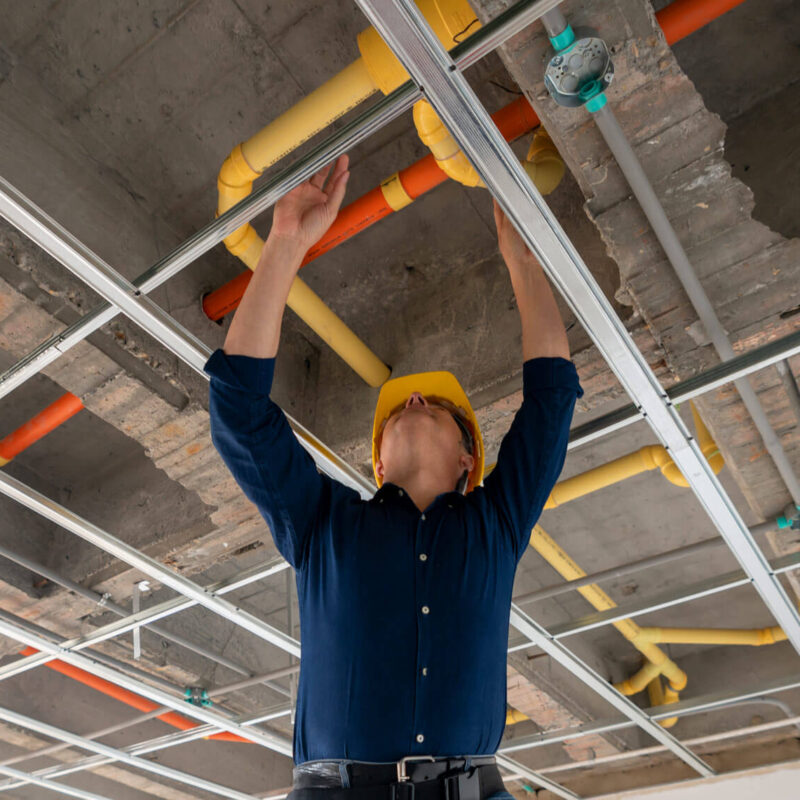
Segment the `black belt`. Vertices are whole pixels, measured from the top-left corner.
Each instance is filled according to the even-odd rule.
[[[493,756],[478,756],[473,758],[423,759],[410,759],[390,764],[375,764],[360,762],[350,762],[345,764],[349,788],[335,778],[340,766],[336,761],[325,765],[326,769],[308,773],[298,770],[295,774],[294,788],[287,800],[481,800],[505,789]]]

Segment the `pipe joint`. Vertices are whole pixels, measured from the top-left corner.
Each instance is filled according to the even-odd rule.
[[[227,194],[231,189],[238,188],[244,189],[242,197],[247,196],[252,190],[252,182],[262,173],[252,168],[244,156],[241,142],[235,147],[224,161],[220,170],[218,178],[218,187],[221,194],[225,190]]]
[[[413,119],[421,140],[429,148],[441,170],[450,178],[468,187],[484,186],[483,182],[438,116],[428,101],[423,99],[417,102],[413,108]]]
[[[530,147],[523,165],[528,176],[542,195],[548,195],[559,185],[565,172],[565,164],[550,136],[544,128],[540,126],[533,135]]]

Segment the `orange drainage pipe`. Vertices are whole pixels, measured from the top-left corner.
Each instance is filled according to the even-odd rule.
[[[43,665],[142,712],[148,712],[158,709],[159,705],[138,695],[90,673],[54,658]],[[197,722],[184,717],[176,712],[168,711],[156,718],[180,730],[189,730],[200,726]],[[229,732],[220,732],[204,738],[214,740],[251,743],[249,740]],[[27,647],[20,652],[22,656],[35,655],[38,651],[31,647]]]
[[[0,467],[4,466],[12,460],[15,456],[46,435],[76,414],[84,407],[82,402],[77,396],[68,392],[38,414],[0,441]]]
[[[305,265],[387,216],[404,207],[421,195],[449,179],[439,167],[431,153],[417,162],[393,175],[376,187],[349,205],[341,209],[336,219],[323,238],[308,251],[301,265]],[[539,125],[539,119],[525,98],[521,97],[493,114],[492,118],[502,134],[510,142]],[[203,310],[211,320],[219,320],[237,307],[253,274],[251,270],[246,270],[231,281],[206,296],[203,300]]]
[[[735,7],[742,4],[745,0],[675,0],[656,14],[656,18],[665,36],[667,42],[671,45],[694,32]]]

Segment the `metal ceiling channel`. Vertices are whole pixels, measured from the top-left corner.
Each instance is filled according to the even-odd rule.
[[[33,632],[0,618],[0,635],[19,641],[104,679],[166,707],[177,711],[185,716],[192,717],[203,723],[211,725],[216,729],[233,733],[284,755],[291,756],[292,752],[291,742],[271,732],[242,725],[208,709],[188,703],[181,697],[176,697],[98,662],[90,656],[68,650]]]
[[[181,595],[175,598],[164,601],[141,611],[116,620],[89,633],[60,643],[61,650],[71,650],[78,651],[123,634],[136,627],[148,624],[188,609],[197,603]],[[280,570],[288,568],[288,563],[280,559],[274,559],[264,564],[246,571],[228,581],[222,581],[202,588],[211,596],[223,595],[265,578]],[[9,663],[0,668],[0,681],[15,676],[57,657],[46,653],[38,653]]]
[[[710,468],[670,400],[598,286],[595,279],[498,132],[484,108],[411,0],[356,0],[368,18],[411,75],[503,209],[543,265],[550,279],[559,289],[609,365],[671,455],[700,502],[796,649],[800,653],[800,618],[734,506]],[[511,623],[584,682],[703,775],[713,775],[713,770],[571,653],[519,609],[512,607]]]
[[[203,366],[212,353],[211,349],[146,296],[140,290],[84,245],[6,181],[0,177],[0,216],[2,216],[114,306],[126,315],[204,377]],[[298,440],[309,453],[322,471],[365,496],[370,496],[375,490],[367,480],[296,421],[287,414],[287,418]]]
[[[2,721],[76,747],[105,757],[104,763],[121,762],[142,771],[147,772],[214,794],[234,800],[257,800],[256,796],[234,790],[216,783],[161,764],[155,761],[131,755],[123,751],[78,735],[49,724],[39,721],[0,706],[0,717]],[[21,780],[16,786],[2,786],[0,790],[7,790],[23,784]],[[33,774],[25,782],[32,782],[41,777]]]
[[[262,639],[293,655],[300,656],[300,643],[289,635],[261,620],[230,602],[212,594],[194,582],[163,565],[155,559],[144,554],[95,525],[5,473],[0,473],[0,492],[105,551],[198,604],[205,607]]]

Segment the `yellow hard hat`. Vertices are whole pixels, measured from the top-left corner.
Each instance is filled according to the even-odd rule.
[[[474,466],[468,477],[467,492],[482,482],[484,470],[484,453],[482,437],[476,416],[463,389],[453,374],[446,371],[436,371],[415,374],[391,379],[382,385],[374,416],[372,442],[372,462],[374,472],[379,456],[379,446],[384,424],[393,413],[403,406],[412,393],[418,392],[428,399],[443,401],[452,405],[459,418],[459,426],[466,425],[472,437]],[[382,484],[382,480],[375,471],[375,478],[379,488]]]

